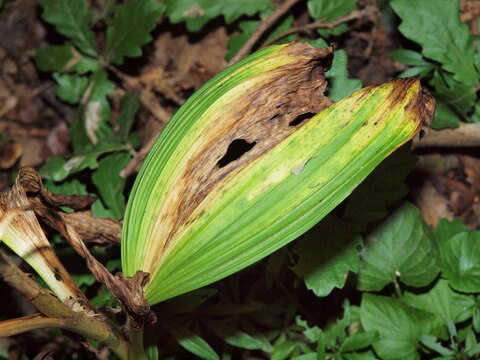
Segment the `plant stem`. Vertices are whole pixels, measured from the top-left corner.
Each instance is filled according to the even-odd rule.
[[[400,286],[400,285],[397,278],[395,278],[394,283],[395,292],[397,297],[397,298],[401,298],[402,296],[402,292]]]
[[[57,318],[46,317],[38,314],[28,316],[0,322],[0,337],[7,337],[23,333],[29,331],[44,328],[59,328],[71,331],[100,342],[109,344],[113,351],[123,360],[127,360],[127,343],[116,340],[114,334],[105,332],[99,325],[100,324],[94,317],[90,318],[81,314],[75,317]]]
[[[144,336],[143,325],[139,328],[135,328],[129,325],[129,337],[130,345],[128,353],[128,360],[148,360],[148,356],[145,350],[144,343]]]
[[[46,317],[37,315],[33,317],[27,317],[10,320],[0,323],[0,337],[5,336],[10,336],[8,331],[15,331],[19,333],[43,327],[52,327],[63,328],[103,343],[110,347],[121,359],[126,360],[128,351],[128,345],[125,339],[113,328],[108,324],[106,319],[102,315],[89,312],[76,312],[63,303],[49,291],[43,288],[34,280],[21,270],[4,252],[0,250],[0,277],[17,290],[42,313]]]

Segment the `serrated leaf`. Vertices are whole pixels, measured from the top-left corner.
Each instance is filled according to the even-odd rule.
[[[434,1],[412,0],[393,0],[390,5],[403,21],[399,28],[403,35],[421,45],[423,55],[441,63],[444,69],[452,73],[457,81],[474,86],[477,80],[477,74],[475,70],[472,42],[467,25],[460,22],[459,9],[459,0],[440,0]]]
[[[51,71],[60,71],[64,70],[67,64],[72,57],[71,45],[68,43],[61,45],[51,45],[43,46],[37,49],[35,56],[35,60],[39,70],[46,72]]]
[[[468,227],[464,223],[462,219],[457,218],[452,220],[444,219],[440,219],[437,225],[434,230],[434,234],[437,242],[440,244],[448,240],[455,235],[460,233],[469,232]]]
[[[373,347],[382,360],[404,360],[408,359],[415,360],[420,359],[417,349],[421,336],[430,333],[435,323],[432,315],[406,306],[398,300],[388,297],[370,294],[364,294],[362,298],[360,314],[363,328],[368,331],[377,331],[379,335],[379,340],[373,343]]]
[[[337,101],[349,95],[362,87],[362,82],[358,79],[353,79],[348,77],[347,62],[347,55],[345,50],[339,50],[334,52],[334,57],[331,69],[324,74],[328,77],[329,81],[328,95],[331,100]]]
[[[355,10],[356,6],[356,0],[338,0],[334,1],[328,0],[309,0],[307,4],[309,13],[314,19],[326,22],[330,22]],[[332,29],[319,29],[318,33],[322,36],[326,37],[331,36],[337,36],[348,30],[347,24],[341,24]]]
[[[307,4],[308,9],[309,13],[314,19],[329,22],[352,11],[356,9],[356,0],[340,0],[336,1],[326,0],[309,0]]]
[[[288,359],[290,355],[293,351],[297,345],[297,343],[292,341],[284,340],[286,341],[281,341],[277,342],[273,348],[273,350],[270,359],[273,360],[283,360]]]
[[[461,120],[458,116],[448,105],[443,102],[438,102],[437,104],[434,121],[432,122],[431,127],[436,130],[447,128],[456,128],[461,124]]]
[[[199,336],[195,334],[189,330],[181,326],[169,325],[167,329],[176,339],[180,346],[181,346],[188,351],[202,359],[209,360],[219,360],[219,357],[209,344]]]
[[[442,346],[435,336],[427,335],[423,335],[420,340],[422,344],[426,346],[430,349],[435,351],[440,354],[444,356],[451,356],[455,353],[451,350]]]
[[[88,79],[84,76],[64,74],[54,73],[53,76],[56,81],[58,85],[55,91],[56,95],[62,100],[69,103],[74,104],[78,104],[83,96],[88,84]]]
[[[125,209],[125,203],[124,189],[126,180],[119,175],[121,170],[127,165],[131,158],[131,154],[127,152],[121,152],[117,153],[111,154],[101,159],[98,164],[98,168],[92,176],[92,181],[96,186],[103,201],[108,207],[112,213],[114,219],[119,219],[123,216]]]
[[[127,140],[137,112],[140,106],[139,96],[138,93],[128,92],[122,97],[120,105],[120,114],[116,120],[117,124],[119,125],[118,134],[123,140]]]
[[[111,118],[111,110],[110,105],[107,99],[107,95],[114,91],[115,87],[113,83],[108,78],[107,74],[104,70],[100,70],[92,74],[89,86],[90,94],[87,101],[83,115],[83,120],[86,133],[92,144],[97,144],[99,140],[103,140],[112,136],[112,131],[108,123]]]
[[[44,20],[54,25],[57,31],[61,34],[71,39],[72,43],[82,52],[91,56],[96,56],[95,35],[90,29],[91,21],[91,13],[87,8],[84,0],[39,0],[40,3],[43,8],[42,16]]]
[[[297,275],[304,279],[306,287],[311,290],[318,296],[326,296],[336,287],[341,289],[345,284],[349,272],[357,273],[359,266],[359,259],[356,247],[360,241],[358,237],[345,230],[346,226],[332,216],[323,221],[313,229],[306,233],[302,238],[297,240],[293,252],[298,258],[298,262],[292,269]]]
[[[365,348],[369,346],[374,342],[378,341],[379,335],[377,331],[368,331],[364,332],[360,332],[349,335],[341,345],[339,351],[343,353],[348,352],[359,350]]]
[[[458,113],[466,117],[477,99],[475,86],[470,84],[466,84],[456,81],[452,75],[443,71],[435,70],[433,77],[429,82],[435,89],[437,98],[452,106]]]
[[[174,23],[185,21],[189,31],[196,31],[203,27],[207,22],[218,16],[223,15],[227,23],[231,23],[244,15],[251,16],[263,11],[268,10],[272,6],[270,0],[244,0],[240,1],[234,0],[225,0],[221,1],[213,0],[166,0],[167,14],[170,20]]]
[[[157,21],[165,9],[165,5],[154,0],[136,0],[117,5],[113,10],[114,14],[113,20],[107,29],[107,54],[109,61],[120,66],[124,61],[124,57],[139,57],[142,53],[141,47],[152,40],[150,33],[155,27]]]
[[[442,320],[445,326],[450,322],[456,323],[466,321],[469,317],[473,316],[473,312],[475,304],[475,299],[471,296],[460,294],[453,291],[446,280],[440,279],[431,290],[426,293],[418,294],[407,292],[402,296],[402,302],[410,306],[433,314],[439,316]]]
[[[105,207],[100,199],[98,199],[92,204],[91,208],[92,214],[94,217],[103,218],[114,218],[114,215],[111,210],[110,210]]]
[[[420,53],[412,50],[403,49],[399,49],[390,52],[389,54],[392,59],[406,65],[427,66],[431,65],[431,63],[427,62]]]
[[[64,180],[70,175],[88,168],[95,170],[98,166],[97,158],[104,154],[117,151],[122,151],[127,150],[127,146],[122,144],[114,143],[107,143],[105,142],[95,147],[91,147],[84,152],[76,155],[67,159],[61,156],[55,156],[49,157],[43,167],[41,168],[40,173],[44,178],[59,182]]]
[[[79,181],[75,179],[74,180],[61,183],[55,183],[51,181],[46,181],[44,185],[49,190],[56,194],[73,195],[87,195],[88,193],[86,189],[86,186]]]
[[[404,78],[409,77],[416,76],[419,78],[424,78],[428,76],[435,68],[435,66],[433,65],[428,65],[424,66],[416,66],[409,68],[398,75],[398,78]]]
[[[480,231],[460,233],[441,243],[440,248],[442,273],[449,281],[451,286],[456,290],[469,293],[480,292]]]
[[[362,266],[360,270],[358,288],[362,290],[372,291],[379,290],[391,282],[395,282],[397,277],[406,284],[412,286],[424,286],[429,284],[437,275],[439,271],[438,260],[438,253],[430,231],[422,219],[419,210],[412,205],[407,203],[396,211],[373,232],[369,236],[370,241],[362,255]]]
[[[75,179],[71,181],[66,181],[62,183],[56,183],[52,181],[45,181],[45,187],[49,190],[56,194],[73,195],[87,195],[88,193],[86,189],[86,186],[79,181]],[[66,212],[72,212],[73,210],[67,207],[62,207],[62,210]]]

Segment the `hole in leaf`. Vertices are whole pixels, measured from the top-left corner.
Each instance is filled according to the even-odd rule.
[[[289,126],[296,126],[300,124],[307,119],[308,119],[314,116],[315,114],[316,113],[309,112],[307,113],[306,113],[299,115],[292,120],[289,124]]]
[[[271,121],[272,121],[281,117],[283,115],[281,114],[277,114],[273,116],[268,120]]]
[[[217,164],[220,169],[232,162],[240,158],[244,154],[252,149],[256,144],[255,142],[250,143],[243,139],[234,139],[229,146],[224,156],[219,160]]]

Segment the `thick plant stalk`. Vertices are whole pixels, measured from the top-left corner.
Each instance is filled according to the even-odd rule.
[[[159,138],[140,171],[128,204],[122,239],[122,267],[127,276],[141,270],[152,274],[146,289],[147,300],[153,304],[221,279],[257,261],[290,242],[313,226],[337,205],[386,157],[416,134],[423,123],[432,117],[434,100],[423,93],[417,79],[400,79],[375,87],[367,87],[333,105],[323,94],[326,84],[323,74],[331,59],[331,51],[316,49],[305,44],[291,44],[271,47],[256,53],[218,75],[190,98],[175,115]],[[236,159],[228,159],[235,144],[244,144],[244,153]]]

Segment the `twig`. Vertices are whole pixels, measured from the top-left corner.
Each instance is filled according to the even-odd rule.
[[[154,145],[159,134],[158,134],[151,137],[134,156],[127,165],[120,173],[120,177],[126,178],[137,171],[141,164],[144,159]]]
[[[327,23],[321,21],[317,21],[303,26],[292,28],[276,36],[272,39],[266,42],[262,47],[268,46],[274,43],[280,39],[291,34],[320,28],[325,28],[330,29],[335,27],[343,23],[347,22],[364,17],[374,17],[378,11],[376,7],[372,6],[368,6],[363,9],[354,11],[344,16],[339,18],[333,22]]]
[[[232,65],[241,59],[251,51],[253,47],[262,36],[265,32],[271,26],[289,10],[292,6],[296,4],[299,0],[286,0],[280,7],[263,20],[259,26],[248,40],[229,62],[228,65]]]
[[[438,131],[426,128],[424,136],[420,139],[414,139],[413,145],[415,149],[425,148],[446,147],[455,147],[459,148],[472,147],[480,147],[480,124],[461,124],[458,128],[452,129],[446,129]]]
[[[100,341],[111,347],[112,349],[120,358],[125,359],[127,350],[127,343],[120,334],[108,325],[104,317],[99,314],[90,314],[86,312],[75,312],[68,305],[63,303],[50,291],[42,287],[32,278],[18,267],[11,258],[0,249],[0,277],[7,283],[18,291],[23,296],[39,311],[47,317],[37,315],[32,318],[27,317],[0,322],[0,337],[9,336],[41,327],[60,327]]]

